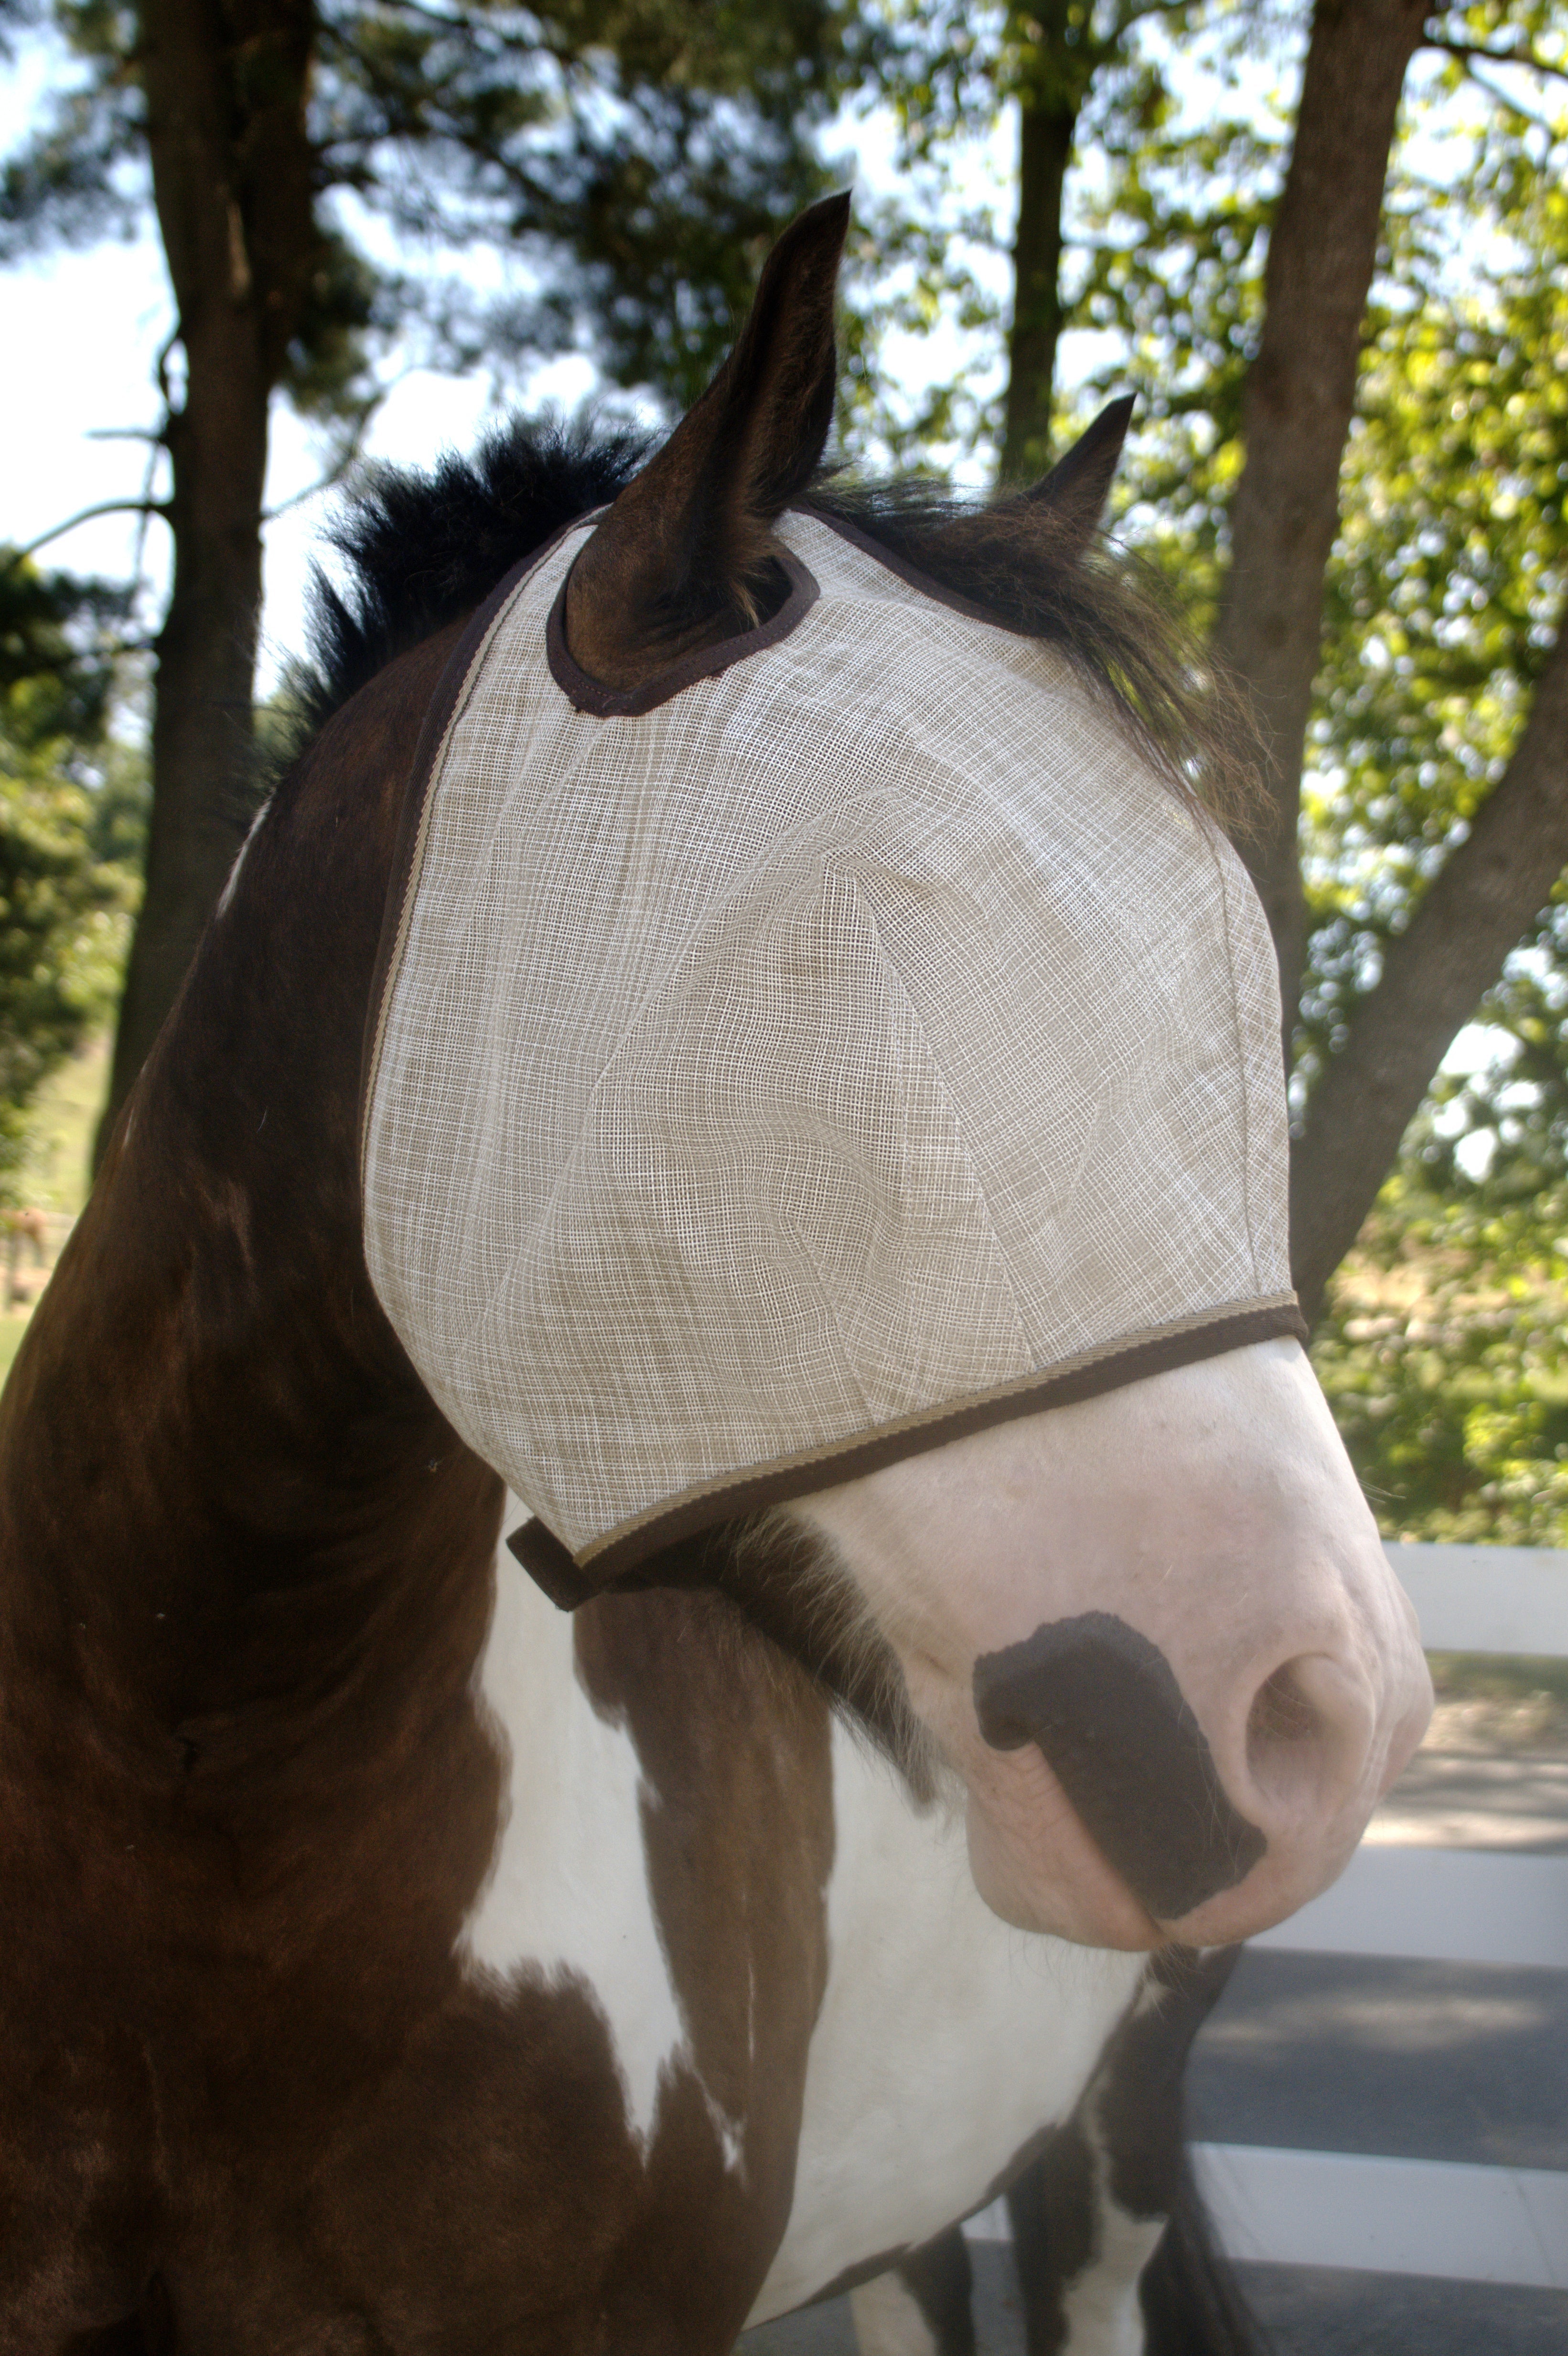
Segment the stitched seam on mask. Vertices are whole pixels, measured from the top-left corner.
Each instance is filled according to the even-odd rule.
[[[1008,1256],[987,1196],[979,1178],[955,1098],[914,1000],[885,944],[874,907],[869,905],[858,877],[846,878],[865,904],[880,961],[918,1033],[961,1147],[973,1187],[996,1248],[998,1266],[1013,1315],[1019,1345],[1025,1358],[1033,1362],[1035,1357],[1022,1316]]]

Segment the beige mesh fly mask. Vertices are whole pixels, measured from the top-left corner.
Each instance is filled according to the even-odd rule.
[[[454,1428],[534,1509],[530,1567],[563,1603],[631,1575],[679,1536],[976,1428],[1301,1325],[1287,1272],[1285,1125],[1274,950],[1250,881],[1225,841],[1148,767],[1062,657],[977,617],[836,522],[799,510],[782,519],[792,592],[767,626],[693,659],[640,696],[599,690],[571,661],[555,609],[589,519],[491,599],[454,659],[415,777],[372,1024],[364,1135],[365,1237],[374,1287],[419,1372]]]

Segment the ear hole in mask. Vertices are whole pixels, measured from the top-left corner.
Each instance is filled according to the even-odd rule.
[[[781,609],[790,594],[791,584],[788,576],[776,558],[769,557],[763,573],[751,585],[751,614],[747,626],[759,627],[766,625]]]
[[[697,633],[714,643],[721,643],[766,626],[782,608],[791,594],[791,579],[776,558],[769,556],[749,579],[715,603],[711,594],[698,595],[688,590],[659,600],[651,611],[648,644],[653,648],[678,645]]]

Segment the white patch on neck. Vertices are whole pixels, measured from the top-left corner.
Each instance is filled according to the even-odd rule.
[[[827,1893],[829,1972],[809,2051],[790,2223],[750,2319],[758,2322],[807,2300],[841,2272],[894,2246],[916,2244],[980,2203],[998,2174],[1036,2130],[1072,2114],[1145,1969],[1144,1956],[1091,1951],[1010,1929],[986,1907],[972,1884],[962,1817],[941,1808],[917,1811],[891,1767],[836,1723],[832,1739],[836,1855]],[[459,1937],[460,1960],[475,1980],[581,1987],[605,2021],[633,2132],[646,2154],[665,2072],[695,2070],[691,2040],[653,1906],[641,1812],[656,1804],[628,1732],[597,1715],[576,1674],[571,1618],[557,1611],[504,1549],[477,1690],[506,1762],[505,1812],[490,1874]],[[745,2120],[731,2120],[709,2096],[708,2106],[727,2167],[741,2168]]]
[[[962,1815],[944,1808],[917,1811],[891,1768],[836,1723],[833,1737],[835,1858],[828,1890],[829,1976],[810,2047],[794,2199],[787,2231],[749,2319],[755,2324],[805,2302],[844,2270],[894,2247],[917,2245],[976,2207],[1029,2136],[1072,2114],[1146,1967],[1145,1955],[1087,1949],[1008,1927],[985,1905],[973,1885]]]
[[[497,1558],[494,1614],[478,1671],[478,1697],[507,1766],[501,1828],[489,1876],[459,1937],[458,1956],[471,1977],[582,1987],[605,2021],[622,2082],[629,2126],[645,2155],[656,2120],[661,2080],[667,2070],[695,2070],[689,2034],[655,1912],[642,1830],[642,1808],[659,1802],[645,1780],[631,1736],[596,1713],[576,1674],[572,1619],[551,1604],[503,1546]],[[728,2169],[741,2167],[743,2130],[706,2096]],[[527,1515],[509,1503],[506,1530],[516,1528]]]

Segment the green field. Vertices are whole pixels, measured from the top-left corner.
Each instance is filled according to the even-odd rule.
[[[107,1088],[110,1043],[105,1035],[95,1040],[52,1076],[40,1089],[30,1116],[27,1156],[16,1197],[27,1205],[74,1215],[83,1206],[90,1185],[90,1162],[93,1133]],[[35,1298],[17,1309],[0,1308],[0,1380],[9,1370],[42,1282],[41,1276],[25,1254],[20,1268],[21,1281]]]

